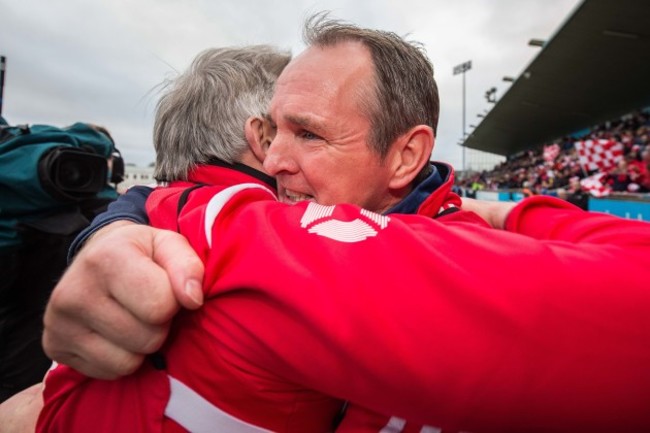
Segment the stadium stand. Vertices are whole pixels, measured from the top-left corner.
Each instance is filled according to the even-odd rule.
[[[503,200],[517,200],[530,194],[549,194],[566,198],[589,210],[596,210],[596,199],[620,199],[631,202],[633,212],[624,211],[621,215],[650,220],[650,188],[648,136],[650,105],[650,86],[646,83],[650,72],[650,36],[646,20],[650,13],[650,2],[594,0],[583,0],[559,29],[544,45],[539,53],[507,90],[463,143],[465,147],[504,156],[507,160],[489,172],[461,173],[456,189],[466,196]],[[648,217],[643,217],[635,210],[644,206],[648,208]]]
[[[650,160],[649,136],[650,132],[650,113],[646,111],[639,111],[614,122],[609,122],[595,128],[587,134],[580,137],[566,137],[558,142],[540,146],[511,155],[508,159],[493,170],[473,174],[458,183],[465,190],[486,189],[490,190],[505,189],[529,189],[535,194],[556,194],[558,189],[571,189],[571,178],[584,179],[599,172],[600,168],[588,169],[586,165],[581,165],[575,143],[600,140],[609,143],[620,144],[622,151],[612,159],[613,163],[605,165],[603,184],[610,187],[612,192],[650,192]],[[550,147],[559,148],[556,154],[543,151]]]

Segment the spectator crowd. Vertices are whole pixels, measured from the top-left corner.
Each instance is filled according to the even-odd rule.
[[[565,198],[586,193],[591,190],[586,179],[598,174],[597,181],[603,185],[601,191],[621,193],[650,193],[650,110],[646,109],[625,116],[619,120],[608,122],[591,129],[587,135],[565,137],[556,143],[547,144],[509,156],[506,161],[496,166],[493,170],[467,174],[456,182],[463,195],[474,197],[478,190],[490,190],[519,189],[525,196],[537,194],[556,195]],[[622,154],[617,157],[615,164],[604,170],[587,170],[580,162],[575,142],[587,140],[610,140],[621,144]]]

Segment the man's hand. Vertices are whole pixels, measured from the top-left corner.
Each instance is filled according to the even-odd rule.
[[[518,204],[514,202],[504,202],[480,200],[462,197],[462,210],[470,211],[475,213],[485,220],[488,224],[494,228],[501,229],[505,229],[505,222],[509,212]]]
[[[43,346],[48,356],[57,361],[68,365],[89,376],[102,379],[111,379],[131,373],[140,366],[145,356],[159,349],[167,336],[170,322],[180,307],[196,309],[203,303],[202,285],[203,265],[184,237],[176,233],[120,220],[103,228],[88,240],[53,291],[44,316]]]

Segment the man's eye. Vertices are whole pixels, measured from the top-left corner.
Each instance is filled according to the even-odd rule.
[[[317,140],[321,139],[321,137],[309,131],[303,131],[298,135],[302,138],[308,140]]]

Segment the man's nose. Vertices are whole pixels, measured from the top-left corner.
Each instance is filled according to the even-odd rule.
[[[298,170],[296,161],[294,157],[291,143],[282,134],[276,134],[267,151],[263,164],[265,171],[271,176],[275,176],[281,173],[294,173]]]

